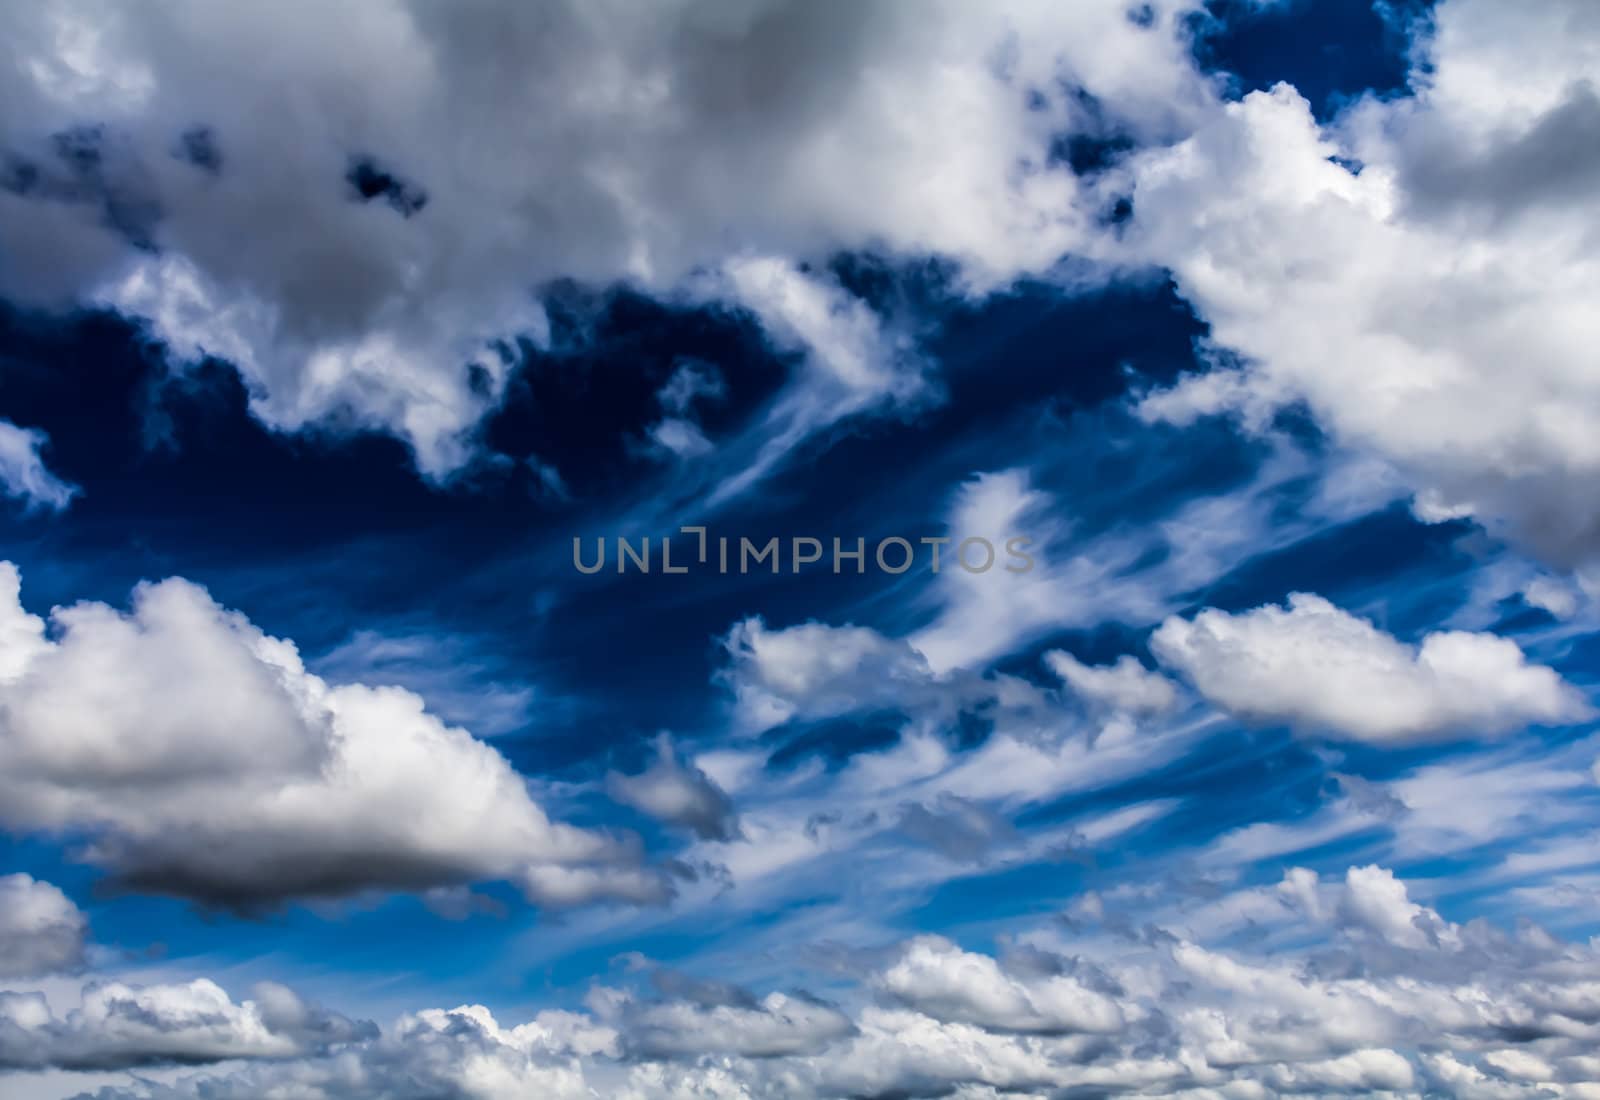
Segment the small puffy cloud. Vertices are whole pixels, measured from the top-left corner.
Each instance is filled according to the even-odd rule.
[[[1117,1001],[1065,975],[1018,976],[1006,973],[993,958],[964,951],[941,937],[925,936],[909,942],[896,961],[878,976],[877,985],[893,998],[935,1019],[1007,1032],[1049,1034],[1081,1032],[1111,1033],[1123,1027],[1127,1019]]]
[[[1044,658],[1046,664],[1073,692],[1090,703],[1128,714],[1157,714],[1171,709],[1177,698],[1173,683],[1159,674],[1147,669],[1132,655],[1124,655],[1109,666],[1088,666],[1066,651],[1050,651]]]
[[[755,733],[795,720],[813,720],[880,709],[904,709],[926,699],[936,691],[933,674],[924,657],[907,642],[888,638],[869,628],[808,622],[774,631],[758,616],[738,622],[722,641],[729,661],[718,677],[733,691],[736,715],[742,728]]]
[[[1587,594],[1581,587],[1568,584],[1549,576],[1535,576],[1522,588],[1522,597],[1531,606],[1539,608],[1559,619],[1569,618],[1577,612]]]
[[[22,428],[6,420],[0,420],[0,488],[6,495],[23,501],[29,507],[41,507],[57,510],[64,509],[79,490],[52,473],[45,464],[41,452],[48,442],[47,434],[38,429]]]
[[[87,920],[72,900],[55,886],[23,873],[0,876],[0,979],[35,976],[76,969],[82,965]]]
[[[339,897],[370,890],[417,891],[484,880],[512,880],[542,904],[575,904],[591,900],[660,901],[668,890],[659,875],[640,866],[637,845],[551,821],[530,796],[525,782],[493,748],[430,714],[419,697],[403,688],[329,684],[306,671],[292,642],[268,636],[194,584],[177,579],[136,587],[128,612],[90,601],[52,611],[51,630],[21,607],[15,568],[0,564],[0,820],[12,831],[87,836],[84,859],[107,870],[123,887],[177,894],[208,904],[248,908],[300,897]]]
[[[61,1017],[55,1016],[44,996],[37,993],[0,993],[0,1067],[14,1069],[113,1070],[168,1064],[195,1064],[241,1059],[282,1059],[319,1053],[333,1045],[376,1037],[376,1028],[309,1005],[287,988],[266,982],[255,990],[255,998],[236,1003],[216,983],[202,978],[188,983],[139,987],[111,981],[85,987],[81,1006]]]
[[[1236,615],[1208,608],[1190,620],[1170,617],[1151,635],[1151,648],[1161,662],[1183,673],[1210,702],[1246,720],[1285,723],[1375,743],[1427,741],[1459,735],[1492,736],[1534,723],[1555,724],[1580,720],[1591,712],[1583,696],[1551,669],[1529,663],[1515,642],[1490,634],[1453,631],[1428,634],[1418,646],[1407,645],[1318,596],[1296,592],[1285,607],[1270,605]]]
[[[648,429],[649,440],[660,450],[684,459],[695,458],[709,453],[715,448],[695,422],[682,417],[670,417],[657,422]]]
[[[735,839],[739,834],[737,816],[727,795],[706,773],[692,763],[680,760],[669,737],[663,734],[657,741],[657,759],[643,772],[634,776],[613,772],[607,775],[606,788],[612,798],[666,823],[686,828],[702,839],[725,841]]]
[[[1388,869],[1376,866],[1350,867],[1347,873],[1344,892],[1339,904],[1339,915],[1343,921],[1368,931],[1398,947],[1419,949],[1438,944],[1441,933],[1447,931],[1447,926],[1437,914],[1411,901],[1406,885]]]

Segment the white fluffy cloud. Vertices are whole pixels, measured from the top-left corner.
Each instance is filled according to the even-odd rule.
[[[23,873],[0,876],[0,979],[34,976],[77,968],[83,963],[87,920],[72,900],[55,886]]]
[[[1229,409],[1255,419],[1299,400],[1341,441],[1394,462],[1418,490],[1418,513],[1429,519],[1468,514],[1527,543],[1559,565],[1576,565],[1600,553],[1600,512],[1589,489],[1600,470],[1600,380],[1592,351],[1600,340],[1600,236],[1600,158],[1593,153],[1600,128],[1600,14],[1588,0],[1561,0],[1513,9],[1494,0],[1445,0],[1417,47],[1413,96],[1361,103],[1330,127],[1319,129],[1306,102],[1286,84],[1230,105],[1186,141],[1137,156],[1132,171],[1135,251],[1174,272],[1180,290],[1210,324],[1213,343],[1242,356],[1243,367],[1201,374],[1144,402],[1146,416],[1180,422]]]
[[[924,657],[907,642],[889,638],[869,628],[809,622],[774,630],[758,617],[735,624],[723,641],[729,663],[718,675],[733,692],[737,722],[754,733],[794,720],[812,720],[882,709],[911,709],[939,696],[941,691]]]
[[[21,500],[31,507],[39,506],[57,510],[65,508],[78,491],[77,487],[66,482],[49,471],[40,452],[48,441],[45,433],[37,429],[21,428],[6,420],[0,420],[0,489],[7,495]]]
[[[1406,886],[1388,869],[1376,866],[1349,868],[1340,913],[1349,922],[1401,947],[1421,948],[1437,941],[1444,924],[1435,913],[1411,901]]]
[[[774,992],[761,998],[679,1000],[624,1006],[620,1024],[624,1029],[627,1048],[636,1055],[651,1058],[691,1057],[709,1054],[728,1054],[757,1059],[818,1053],[837,1040],[855,1032],[851,1020],[834,1007],[809,998]]]
[[[881,988],[897,1000],[934,1018],[1004,1032],[1052,1034],[1085,1032],[1106,1033],[1120,1030],[1126,1022],[1122,1009],[1114,999],[1085,987],[1072,976],[1052,974],[1026,979],[1005,972],[992,958],[962,950],[940,937],[923,937],[908,943],[898,959],[879,978]]]
[[[1132,655],[1124,655],[1109,666],[1088,666],[1065,651],[1051,651],[1044,655],[1045,663],[1075,694],[1091,703],[1129,714],[1159,713],[1170,709],[1176,703],[1177,693],[1171,681],[1147,669]]]
[[[202,588],[178,579],[138,587],[128,612],[93,602],[53,610],[50,630],[20,604],[18,574],[7,562],[0,571],[0,818],[11,830],[89,835],[83,855],[127,886],[171,892],[213,904],[248,906],[299,896],[338,896],[366,890],[417,890],[489,879],[514,881],[536,902],[565,905],[603,897],[640,902],[663,898],[661,878],[639,866],[635,845],[551,821],[530,797],[524,781],[494,749],[427,713],[419,697],[403,689],[350,684],[333,687],[306,671],[292,643],[265,635],[241,615],[218,606]]]
[[[682,978],[661,984],[665,998],[646,1000],[619,989],[594,988],[585,1013],[545,1012],[513,1028],[476,1005],[407,1016],[381,1037],[351,1040],[324,1054],[102,1093],[103,1100],[218,1100],[273,1095],[315,1098],[499,1098],[614,1096],[634,1100],[841,1100],[846,1097],[1047,1095],[1111,1092],[1175,1100],[1388,1094],[1589,1100],[1600,1017],[1593,999],[1600,968],[1594,945],[1568,944],[1530,926],[1511,936],[1482,924],[1456,926],[1408,898],[1406,887],[1385,868],[1365,866],[1324,887],[1307,871],[1297,885],[1331,894],[1322,918],[1282,907],[1276,922],[1305,947],[1287,952],[1213,947],[1157,926],[1135,936],[1106,936],[1088,920],[1063,944],[1057,929],[1038,928],[1000,959],[923,936],[891,949],[839,1009],[799,995],[765,995]],[[1316,933],[1332,916],[1347,933],[1330,944]]]
[[[1551,669],[1529,663],[1515,642],[1494,635],[1454,631],[1427,634],[1419,646],[1409,646],[1318,596],[1296,592],[1285,607],[1270,605],[1236,615],[1208,608],[1189,620],[1170,617],[1151,635],[1151,649],[1164,664],[1182,672],[1209,701],[1247,720],[1286,723],[1376,743],[1418,741],[1458,735],[1493,736],[1530,724],[1576,722],[1591,713],[1585,698]]]
[[[124,1069],[163,1064],[191,1064],[239,1059],[281,1059],[320,1053],[334,1044],[374,1038],[376,1029],[307,1004],[288,988],[266,982],[256,988],[253,999],[236,1003],[216,983],[201,978],[188,983],[137,987],[117,982],[96,983],[83,989],[80,1007],[58,1018],[43,994],[0,992],[0,1068]]]
[[[447,13],[426,3],[390,0],[334,17],[310,2],[257,11],[172,0],[134,10],[84,1],[6,9],[0,128],[12,165],[0,195],[0,293],[36,305],[96,299],[145,318],[178,359],[217,354],[240,368],[262,420],[285,429],[340,418],[391,432],[410,442],[424,471],[441,477],[466,457],[464,435],[501,392],[507,369],[494,341],[546,331],[538,289],[556,277],[673,291],[692,273],[728,268],[727,293],[837,365],[833,351],[871,336],[860,303],[819,317],[817,284],[789,277],[781,300],[745,261],[786,266],[854,248],[948,259],[978,289],[1047,269],[1082,240],[1091,221],[1072,172],[1050,154],[1059,135],[1118,123],[1143,136],[1166,136],[1211,96],[1189,57],[1182,21],[1195,2],[1158,0],[1136,21],[1122,0],[1060,5],[1021,0],[994,4],[892,2],[864,8],[771,0],[745,5],[689,0],[660,4],[500,3]]]

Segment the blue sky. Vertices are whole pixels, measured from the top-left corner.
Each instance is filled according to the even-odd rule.
[[[1600,544],[1595,204],[1600,24],[1589,4],[1239,2],[629,5],[86,6],[66,0],[6,12],[0,97],[0,742],[0,1095],[47,1098],[845,1098],[1447,1096],[1461,1100],[1598,1096]],[[778,539],[781,567],[738,569],[739,542]],[[617,540],[651,541],[654,569],[618,571]],[[955,553],[968,538],[992,543],[997,566],[974,572]],[[886,539],[909,543],[911,569],[874,562]],[[822,561],[794,567],[794,539],[817,539]]]

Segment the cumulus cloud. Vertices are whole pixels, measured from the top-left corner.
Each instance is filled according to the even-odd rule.
[[[754,993],[679,976],[658,983],[657,999],[603,987],[591,991],[585,1012],[543,1012],[519,1027],[502,1024],[480,1006],[416,1013],[378,1037],[347,1043],[334,1054],[248,1065],[238,1071],[101,1092],[101,1100],[218,1100],[280,1094],[313,1098],[615,1096],[635,1100],[715,1098],[980,1097],[1118,1092],[1154,1098],[1335,1096],[1376,1094],[1588,1098],[1600,1021],[1592,995],[1600,970],[1594,944],[1569,944],[1527,925],[1511,936],[1485,925],[1455,926],[1407,899],[1406,887],[1384,867],[1353,868],[1326,889],[1376,905],[1357,921],[1361,933],[1329,946],[1302,915],[1280,909],[1280,920],[1302,948],[1265,952],[1210,946],[1163,928],[1107,939],[1087,920],[1064,946],[1095,954],[1095,961],[1021,944],[1000,959],[924,935],[892,949],[838,1008],[800,995]],[[1431,924],[1445,934],[1413,940],[1403,928]],[[1053,943],[1061,926],[1027,933],[1031,942]],[[1415,919],[1404,927],[1389,919],[1404,912]]]
[[[657,759],[642,773],[633,776],[614,772],[607,775],[607,790],[612,798],[664,822],[686,828],[703,840],[733,840],[739,833],[737,817],[728,795],[703,771],[691,762],[680,761],[669,737],[664,734],[657,739]]]
[[[285,987],[266,982],[255,989],[253,999],[236,1003],[216,983],[201,978],[188,983],[137,987],[115,982],[97,983],[84,988],[81,1006],[58,1018],[41,993],[0,992],[0,1068],[93,1070],[126,1069],[165,1064],[195,1064],[238,1059],[283,1059],[320,1053],[337,1044],[375,1038],[376,1028],[309,1005]]]
[[[835,1007],[808,997],[775,992],[758,999],[751,997],[665,1001],[626,1006],[621,1020],[627,1049],[636,1056],[648,1058],[691,1057],[720,1054],[760,1059],[819,1053],[833,1042],[854,1032],[852,1021]]]
[[[1163,663],[1182,672],[1209,701],[1247,720],[1285,723],[1375,743],[1423,741],[1458,735],[1493,736],[1535,723],[1577,722],[1591,712],[1583,696],[1551,669],[1530,664],[1515,642],[1490,634],[1453,631],[1428,634],[1418,646],[1407,645],[1316,595],[1295,593],[1285,607],[1270,605],[1236,615],[1208,608],[1190,620],[1170,617],[1151,635],[1151,649]]]
[[[1113,998],[1087,988],[1070,976],[1058,975],[1024,978],[1008,974],[990,957],[962,950],[940,937],[922,937],[909,943],[897,961],[879,976],[881,987],[894,998],[936,1019],[1004,1032],[1033,1033],[1114,1032],[1127,1022],[1122,1009]]]
[[[6,495],[23,501],[28,507],[41,507],[57,510],[65,508],[78,491],[77,487],[62,480],[51,472],[45,464],[41,452],[48,441],[46,434],[38,429],[22,428],[6,420],[0,420],[0,486]]]
[[[1129,714],[1153,714],[1169,710],[1175,705],[1177,697],[1173,683],[1159,674],[1147,669],[1132,655],[1124,655],[1109,666],[1088,666],[1063,650],[1045,653],[1044,659],[1049,669],[1080,697],[1091,703]]]
[[[1388,459],[1409,477],[1425,519],[1470,515],[1567,567],[1600,553],[1600,512],[1587,488],[1600,470],[1600,383],[1592,366],[1600,323],[1592,304],[1600,292],[1596,237],[1600,168],[1590,136],[1599,124],[1595,8],[1584,0],[1562,0],[1515,12],[1492,0],[1450,0],[1439,4],[1414,47],[1413,95],[1358,103],[1331,125],[1319,128],[1306,101],[1287,85],[1245,96],[1182,142],[1136,155],[1130,172],[1134,217],[1128,241],[1132,250],[1169,269],[1210,327],[1211,339],[1244,365],[1195,376],[1143,403],[1147,417],[1181,422],[1226,409],[1258,423],[1277,408],[1300,401],[1343,443]]]
[[[880,709],[907,709],[941,694],[925,658],[907,642],[889,638],[870,628],[808,622],[781,629],[770,629],[760,617],[737,622],[722,642],[729,661],[718,677],[733,691],[736,717],[742,727],[754,733],[795,720],[813,720]]]
[[[1375,866],[1349,868],[1340,913],[1351,924],[1374,933],[1386,941],[1402,947],[1421,948],[1437,942],[1444,923],[1435,913],[1411,901],[1407,887],[1389,869]]]
[[[55,886],[23,873],[0,876],[0,978],[28,977],[76,969],[83,963],[87,919],[72,900]]]
[[[429,714],[418,697],[405,689],[351,683],[334,687],[306,671],[293,644],[264,634],[241,615],[219,607],[201,587],[177,579],[136,587],[130,611],[90,602],[53,610],[50,627],[21,607],[17,571],[7,563],[0,570],[0,817],[11,830],[88,836],[82,856],[130,888],[174,893],[209,904],[248,907],[295,897],[340,896],[367,890],[418,890],[490,879],[514,881],[537,903],[572,904],[595,899],[662,900],[666,889],[658,875],[639,866],[637,845],[551,821],[529,795],[525,782],[494,749]]]
[[[443,477],[469,457],[471,428],[503,391],[509,367],[500,341],[548,332],[538,290],[554,278],[667,292],[714,271],[734,301],[773,321],[778,339],[812,340],[818,285],[791,266],[853,248],[949,260],[977,290],[1050,268],[1094,227],[1074,173],[1051,152],[1061,134],[1119,126],[1142,136],[1166,136],[1211,95],[1189,58],[1183,19],[1196,2],[1157,0],[1132,20],[1124,3],[883,4],[864,9],[773,0],[742,7],[688,0],[658,6],[502,3],[447,14],[424,3],[390,0],[335,19],[305,2],[264,14],[174,0],[128,12],[85,1],[7,12],[0,129],[11,165],[0,193],[0,294],[34,305],[99,301],[146,320],[177,361],[215,354],[240,369],[259,418],[280,429],[343,422],[390,432],[409,442],[423,471]],[[827,321],[813,359],[852,370],[866,363],[832,334],[863,334],[864,307],[845,303],[843,327]],[[785,273],[780,290],[746,265],[748,256]]]

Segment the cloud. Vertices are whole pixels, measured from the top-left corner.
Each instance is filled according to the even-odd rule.
[[[83,964],[87,919],[72,900],[55,886],[24,873],[0,876],[0,978],[30,977],[78,969]]]
[[[732,840],[739,835],[737,815],[727,794],[703,771],[693,764],[680,761],[668,736],[664,734],[657,739],[657,759],[643,772],[635,776],[612,772],[607,775],[606,790],[612,798],[666,823],[685,827],[703,840]]]
[[[1128,714],[1157,714],[1171,709],[1177,701],[1176,691],[1171,681],[1157,673],[1146,669],[1132,655],[1124,655],[1109,666],[1087,666],[1065,651],[1051,651],[1044,655],[1045,663],[1075,694],[1093,704]]]
[[[951,563],[956,545],[942,544],[939,571],[915,598],[936,612],[908,634],[897,638],[870,627],[809,622],[774,629],[757,615],[736,624],[722,641],[729,661],[718,677],[735,695],[735,719],[750,733],[788,723],[885,710],[953,717],[963,706],[1019,691],[1020,682],[982,674],[994,661],[1049,633],[1112,621],[1134,624],[1154,623],[1188,603],[1188,594],[1215,581],[1257,554],[1291,546],[1373,506],[1350,504],[1362,496],[1336,484],[1352,474],[1344,462],[1319,471],[1294,445],[1279,437],[1270,456],[1246,484],[1210,496],[1186,492],[1149,523],[1078,532],[1060,516],[1080,501],[1039,487],[1041,473],[1022,467],[976,474],[954,486],[944,527],[950,538],[987,537],[997,550],[994,567],[974,574]],[[1152,707],[1173,687],[1158,674],[1141,672],[1131,657],[1107,669],[1081,668],[1072,687],[1080,693],[1126,692],[1128,706],[1143,691]],[[1076,460],[1086,466],[1125,446],[1120,423]],[[1006,541],[1012,537],[1026,538],[1033,564],[1023,572],[1007,572]],[[1306,499],[1306,477],[1320,475],[1316,492]],[[1171,487],[1155,483],[1146,490],[1157,499]],[[931,572],[932,549],[919,558]]]
[[[798,309],[819,280],[798,278],[791,264],[863,249],[916,260],[943,256],[978,291],[1051,267],[1095,228],[1071,169],[1051,152],[1062,133],[1121,126],[1139,135],[1166,136],[1211,95],[1189,56],[1183,19],[1195,2],[1159,0],[1136,22],[1120,0],[1080,4],[892,4],[861,9],[772,0],[741,8],[691,0],[598,12],[583,3],[485,4],[466,14],[390,0],[338,19],[303,1],[262,14],[172,0],[136,11],[110,12],[91,1],[5,14],[7,65],[0,130],[14,166],[0,195],[0,293],[28,305],[106,304],[143,319],[179,363],[214,354],[239,368],[261,420],[285,431],[315,424],[384,430],[408,442],[424,474],[443,478],[471,456],[473,427],[502,394],[510,368],[499,342],[549,333],[538,291],[552,279],[671,292],[704,272],[725,272],[739,302],[808,340]],[[747,257],[777,257],[788,289],[776,297],[740,270]],[[839,365],[826,338],[812,358]]]
[[[1586,138],[1600,123],[1594,80],[1595,9],[1583,0],[1561,0],[1514,13],[1492,0],[1450,0],[1438,5],[1413,44],[1412,96],[1363,100],[1321,128],[1304,99],[1287,85],[1245,96],[1180,143],[1136,154],[1130,162],[1133,218],[1127,239],[1131,251],[1173,271],[1180,292],[1196,306],[1225,362],[1145,401],[1147,417],[1180,422],[1226,410],[1259,425],[1274,410],[1300,401],[1343,444],[1392,462],[1411,481],[1423,518],[1470,515],[1566,568],[1600,554],[1600,512],[1588,490],[1600,468],[1600,387],[1591,363],[1600,328],[1592,303],[1600,294],[1595,225],[1600,206],[1600,162]]]
[[[1347,873],[1344,896],[1341,902],[1340,915],[1354,925],[1368,930],[1394,945],[1410,948],[1421,948],[1438,942],[1438,934],[1445,924],[1437,915],[1411,901],[1406,887],[1390,870],[1376,866],[1351,867]]]
[[[80,490],[51,473],[44,463],[41,452],[48,442],[48,436],[40,429],[21,428],[7,420],[0,420],[0,485],[6,495],[24,501],[29,508],[41,507],[59,511],[65,507]]]
[[[1333,1058],[1291,1066],[1275,1066],[1269,1077],[1272,1084],[1288,1094],[1346,1094],[1361,1095],[1376,1092],[1396,1092],[1415,1087],[1417,1075],[1411,1063],[1396,1051],[1378,1048],[1359,1051]]]
[[[733,691],[736,719],[743,729],[756,733],[795,720],[806,721],[880,709],[905,709],[939,693],[934,676],[922,655],[906,642],[888,638],[869,628],[808,622],[774,631],[759,616],[736,623],[722,642],[729,661],[718,677]]]
[[[1099,563],[1089,559],[1061,560],[1067,525],[1054,516],[1055,499],[1036,485],[1032,472],[1024,467],[978,474],[958,487],[950,504],[947,530],[954,541],[947,548],[936,587],[943,606],[938,618],[908,639],[938,672],[982,666],[1071,613],[1067,600]],[[948,558],[958,551],[959,541],[974,537],[988,539],[999,551],[1012,537],[1029,540],[1022,548],[1033,558],[1032,567],[1020,572],[1008,571],[1011,563],[1003,553],[996,567],[976,574],[953,564]]]
[[[811,998],[774,992],[759,999],[728,1001],[669,1001],[627,1005],[622,1020],[626,1049],[637,1058],[664,1058],[727,1054],[759,1059],[819,1053],[837,1040],[854,1032],[853,1022],[834,1007]]]
[[[908,413],[933,401],[939,394],[928,379],[928,368],[907,335],[891,332],[877,313],[832,280],[802,270],[790,261],[766,257],[740,257],[730,260],[716,280],[701,280],[700,294],[737,303],[758,318],[778,352],[803,356],[800,374],[772,402],[748,434],[760,443],[743,468],[718,484],[707,499],[707,507],[714,507],[739,495],[772,470],[785,455],[823,429],[868,411]],[[665,420],[670,437],[693,450],[696,446],[685,421]]]
[[[910,942],[898,959],[879,976],[880,987],[895,999],[935,1019],[1003,1032],[1054,1034],[1081,1032],[1102,1033],[1118,1031],[1127,1023],[1122,1008],[1111,998],[1085,987],[1074,978],[1063,975],[1048,975],[1026,979],[1005,973],[991,957],[964,951],[940,937],[926,936]]]
[[[1063,943],[1063,926],[1036,926],[999,958],[928,935],[855,958],[877,957],[837,1007],[797,994],[764,994],[672,974],[657,983],[659,998],[596,986],[581,1012],[543,1012],[514,1027],[476,1006],[411,1014],[383,1034],[348,1042],[326,1054],[102,1092],[100,1100],[222,1100],[274,1094],[344,1099],[617,1095],[628,1100],[977,1096],[1127,1093],[1153,1098],[1330,1096],[1381,1093],[1587,1098],[1598,1026],[1592,992],[1600,967],[1594,944],[1566,943],[1527,924],[1511,935],[1480,923],[1456,926],[1408,900],[1406,887],[1385,867],[1358,867],[1324,887],[1300,875],[1298,884],[1376,903],[1347,937],[1328,943],[1317,935],[1325,920],[1282,905],[1271,920],[1290,938],[1277,948],[1218,947],[1157,927],[1138,937],[1104,935],[1098,917],[1077,924]],[[1423,924],[1441,935],[1413,940],[1406,932]],[[1149,893],[1170,901],[1171,885],[1155,882]],[[1337,904],[1324,915],[1343,924],[1350,914]],[[1217,901],[1238,908],[1248,890]]]
[[[556,703],[539,697],[534,687],[510,677],[496,662],[479,652],[469,637],[421,633],[386,634],[371,630],[357,630],[341,643],[311,662],[312,671],[331,684],[374,682],[404,687],[423,697],[429,710],[447,724],[463,726],[482,738],[522,731],[532,724],[541,705],[548,708]]]
[[[1418,647],[1407,645],[1316,595],[1295,593],[1285,607],[1270,605],[1236,615],[1208,608],[1189,620],[1171,616],[1151,635],[1151,649],[1162,663],[1181,671],[1209,701],[1250,722],[1280,722],[1373,743],[1417,742],[1457,736],[1495,736],[1531,724],[1576,722],[1591,712],[1582,695],[1551,669],[1530,664],[1515,642],[1494,635],[1453,631],[1428,634]]]
[[[0,992],[0,1068],[92,1070],[127,1069],[168,1064],[189,1065],[238,1059],[283,1059],[319,1053],[336,1044],[375,1038],[376,1028],[308,1005],[289,989],[267,982],[255,988],[254,999],[235,1003],[222,988],[207,979],[187,983],[138,987],[115,982],[94,983],[83,990],[81,1006],[62,1017],[54,1016],[43,994]]]
[[[250,908],[299,897],[338,897],[365,891],[417,891],[490,879],[513,881],[539,904],[571,904],[607,898],[636,902],[663,899],[667,887],[655,873],[639,867],[636,844],[553,822],[530,797],[524,781],[492,748],[430,715],[417,695],[403,689],[351,683],[333,687],[306,671],[292,642],[270,637],[186,580],[139,585],[127,613],[92,601],[55,609],[50,626],[22,609],[15,567],[0,565],[0,818],[13,831],[88,836],[82,856],[128,888],[177,894],[208,904]]]
[[[981,862],[997,847],[1020,840],[1017,831],[1003,818],[983,805],[944,791],[929,804],[911,803],[902,808],[896,829],[911,839],[934,849],[949,859],[961,862]]]

